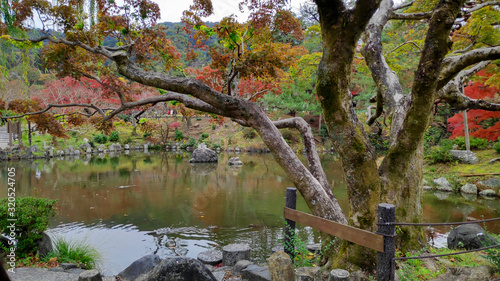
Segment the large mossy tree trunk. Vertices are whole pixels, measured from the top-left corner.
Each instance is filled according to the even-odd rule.
[[[323,56],[318,69],[318,81],[316,89],[321,103],[326,123],[341,158],[346,177],[350,209],[349,224],[367,230],[375,230],[377,204],[381,202],[393,203],[397,208],[397,221],[419,222],[422,218],[421,195],[422,163],[422,146],[424,133],[429,123],[442,61],[450,49],[449,32],[463,1],[454,1],[442,0],[435,7],[410,96],[404,96],[397,77],[386,64],[382,54],[381,33],[393,5],[392,1],[384,0],[378,14],[374,14],[380,1],[358,1],[354,9],[346,9],[341,2],[334,5],[329,1],[317,1],[323,40]],[[352,105],[352,98],[349,92],[349,80],[353,57],[361,33],[370,19],[365,44],[364,54],[378,88],[378,108],[386,101],[392,118],[391,129],[391,145],[379,168],[376,164],[376,157],[365,131],[357,118]],[[374,268],[374,252],[343,241],[335,260],[337,266],[368,269]],[[403,228],[400,244],[407,248],[414,247],[424,241],[423,232],[419,229]]]
[[[349,224],[359,228],[374,231],[376,230],[377,206],[380,200],[380,190],[381,184],[376,161],[376,154],[361,123],[358,119],[353,107],[352,98],[349,89],[351,69],[357,43],[365,27],[378,5],[379,1],[360,1],[354,10],[347,9],[341,1],[316,1],[320,18],[323,42],[323,55],[318,68],[318,79],[316,89],[323,111],[325,122],[337,151],[340,155],[343,169],[346,176],[348,197],[350,207]],[[354,265],[364,268],[373,268],[375,263],[375,256],[372,251],[359,245],[343,242],[334,260],[335,266],[343,267]]]

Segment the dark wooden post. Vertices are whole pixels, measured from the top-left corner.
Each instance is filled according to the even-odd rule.
[[[290,220],[285,218],[285,226],[284,233],[285,231],[284,248],[286,253],[291,256],[292,262],[294,259],[294,251],[295,247],[294,243],[295,229],[296,225],[295,221]],[[286,191],[286,204],[285,206],[291,209],[296,209],[296,195],[297,191],[296,188],[288,187]]]
[[[395,250],[395,225],[385,223],[390,223],[395,222],[396,217],[395,212],[395,206],[391,204],[383,203],[378,205],[378,234],[384,235],[384,253],[378,252],[377,259],[377,281],[393,281],[395,277],[395,268],[394,264]]]

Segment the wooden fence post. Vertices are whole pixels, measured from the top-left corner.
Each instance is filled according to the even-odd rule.
[[[290,220],[285,218],[285,227],[284,231],[285,235],[284,242],[284,247],[285,253],[291,256],[292,262],[294,259],[294,251],[295,247],[294,243],[295,229],[296,225],[295,221]],[[288,187],[286,190],[286,202],[285,207],[292,209],[296,209],[296,197],[297,189],[293,187]]]
[[[378,205],[378,234],[384,235],[384,253],[378,252],[377,257],[377,281],[393,281],[395,277],[395,268],[394,264],[395,250],[395,225],[389,225],[385,223],[390,223],[395,222],[396,217],[395,212],[395,206],[391,204],[383,203]]]

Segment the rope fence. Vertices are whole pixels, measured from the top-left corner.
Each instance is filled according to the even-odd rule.
[[[441,223],[413,223],[395,222],[377,223],[377,225],[387,225],[406,226],[438,226],[455,225],[459,225],[472,224],[485,222],[498,221],[500,220],[500,218],[493,218],[491,219],[480,220],[472,221],[461,222]]]
[[[285,227],[285,245],[291,246],[284,249],[292,258],[294,253],[293,237],[296,222],[309,226],[320,231],[377,251],[377,261],[376,268],[378,281],[391,281],[395,280],[395,261],[402,260],[425,259],[457,255],[487,250],[500,247],[500,245],[492,245],[476,249],[461,251],[445,254],[440,254],[410,257],[395,257],[396,251],[396,226],[441,226],[473,224],[497,221],[500,221],[500,218],[495,218],[462,222],[440,223],[414,223],[396,222],[396,208],[393,204],[382,203],[378,205],[378,230],[375,232],[371,232],[325,219],[309,214],[297,211],[296,208],[296,188],[288,187],[286,194],[286,204],[284,210],[284,216],[286,220]]]

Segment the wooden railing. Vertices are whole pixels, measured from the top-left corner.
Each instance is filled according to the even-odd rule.
[[[396,223],[395,206],[391,204],[383,203],[378,205],[378,229],[375,233],[338,223],[296,210],[296,188],[288,187],[286,193],[286,205],[284,209],[284,215],[286,223],[285,228],[285,251],[293,257],[294,253],[293,239],[295,232],[295,221],[308,226],[320,231],[377,251],[377,281],[390,281],[394,280],[395,274],[395,260],[420,259],[461,254],[493,248],[500,247],[500,245],[491,245],[478,249],[438,255],[430,255],[414,257],[395,257],[395,241],[396,235],[395,231],[396,225],[417,226],[440,225],[455,225],[476,223],[494,221],[500,220],[500,218],[474,221],[451,223]]]

